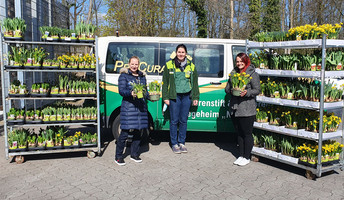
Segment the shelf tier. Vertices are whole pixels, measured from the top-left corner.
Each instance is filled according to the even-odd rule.
[[[257,102],[263,103],[270,104],[285,106],[300,108],[309,109],[319,110],[320,108],[320,102],[316,102],[303,100],[291,100],[278,98],[274,98],[262,96],[257,96],[256,98]],[[324,102],[324,109],[335,109],[342,108],[344,107],[344,103],[343,101],[340,101],[336,102]]]
[[[88,125],[97,125],[97,123],[95,122],[71,122],[69,123],[50,123],[52,124],[47,123],[31,124],[12,125],[6,125],[9,127],[38,127],[55,126],[71,126]]]
[[[314,174],[318,173],[316,168],[312,168],[304,165],[299,164],[289,160],[285,160],[278,157],[271,156],[261,152],[257,152],[257,149],[254,148],[251,153],[254,155],[262,157],[276,161],[293,166],[307,170],[311,171]],[[322,173],[330,171],[341,168],[342,167],[341,164],[333,164],[335,165],[326,166],[322,166],[321,171]],[[285,156],[288,157],[290,156]],[[291,156],[290,158],[292,158]]]
[[[93,96],[94,97],[73,97],[67,96],[65,97],[6,97],[6,100],[56,100],[54,99],[59,100],[76,100],[87,99],[96,100],[97,98]]]
[[[294,71],[290,70],[280,70],[262,69],[256,68],[255,70],[259,75],[264,76],[272,76],[298,78],[298,77],[313,78],[319,78],[321,75],[321,71],[302,71],[298,70]],[[325,78],[339,78],[344,77],[344,71],[325,71]]]
[[[75,43],[69,42],[71,43],[65,42],[48,42],[32,41],[16,41],[7,40],[3,41],[4,43],[11,44],[25,44],[42,45],[60,45],[77,46],[90,46],[92,47],[96,45],[93,43]]]
[[[281,48],[285,49],[292,48],[296,49],[301,48],[321,48],[322,44],[322,39],[316,39],[314,40],[308,40],[294,41],[290,41],[270,42],[258,42],[248,41],[247,46],[249,48],[270,48],[277,49]],[[326,48],[344,47],[344,40],[327,39],[326,42]]]
[[[299,129],[297,130],[285,128],[284,126],[276,126],[270,125],[267,123],[262,123],[254,122],[254,128],[256,128],[262,130],[268,131],[280,134],[289,136],[294,137],[310,140],[317,141],[319,140],[319,133],[317,133],[306,131],[303,129]],[[335,132],[331,132],[323,133],[322,136],[322,140],[329,140],[338,138],[342,137],[342,130],[338,130]]]
[[[96,73],[96,71],[91,69],[82,69],[70,70],[54,69],[6,69],[6,66],[5,68],[5,72],[17,71],[20,72],[87,72]]]
[[[43,150],[29,151],[25,151],[11,152],[10,151],[9,156],[17,156],[21,155],[22,156],[27,155],[42,154],[59,153],[75,152],[86,151],[90,151],[97,152],[98,150],[98,146],[97,148],[96,145],[92,147],[79,147],[73,148],[59,149]]]

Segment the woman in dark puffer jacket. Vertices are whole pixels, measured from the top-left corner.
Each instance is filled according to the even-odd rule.
[[[123,98],[120,113],[120,124],[121,132],[119,137],[117,141],[115,161],[118,165],[125,165],[123,157],[123,153],[125,145],[125,141],[127,140],[129,134],[133,135],[133,140],[131,146],[131,160],[138,162],[143,162],[139,156],[139,151],[141,138],[141,134],[142,130],[148,128],[148,117],[146,99],[142,98],[138,99],[136,93],[132,90],[133,88],[132,84],[134,83],[141,84],[146,86],[146,81],[145,72],[141,72],[138,68],[140,62],[138,57],[134,56],[129,59],[129,68],[123,68],[120,70],[120,74],[118,82],[119,93]]]

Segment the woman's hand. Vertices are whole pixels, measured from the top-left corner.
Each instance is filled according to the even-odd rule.
[[[131,93],[131,94],[135,99],[137,95],[136,94],[133,90]]]
[[[198,104],[198,100],[193,100],[193,106],[197,106]]]
[[[243,90],[242,92],[241,90],[240,96],[243,97],[246,95],[247,91],[248,90]]]
[[[168,100],[164,100],[164,102],[168,107],[170,105],[170,101]]]

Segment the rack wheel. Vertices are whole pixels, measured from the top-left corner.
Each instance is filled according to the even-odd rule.
[[[255,162],[259,162],[259,157],[258,156],[252,155],[251,158],[252,161]]]
[[[21,164],[25,161],[24,156],[15,156],[15,161],[17,164]]]
[[[88,151],[87,153],[87,157],[90,159],[95,158],[96,157],[96,153],[92,151]]]
[[[307,179],[311,180],[315,180],[316,176],[316,175],[311,172],[310,170],[306,170],[306,171],[305,175]]]

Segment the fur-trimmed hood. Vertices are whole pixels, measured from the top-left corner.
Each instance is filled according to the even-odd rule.
[[[124,73],[127,74],[132,74],[132,72],[128,69],[130,68],[124,67],[120,69],[120,74]],[[140,76],[145,76],[148,74],[146,72],[138,70],[139,77]]]

